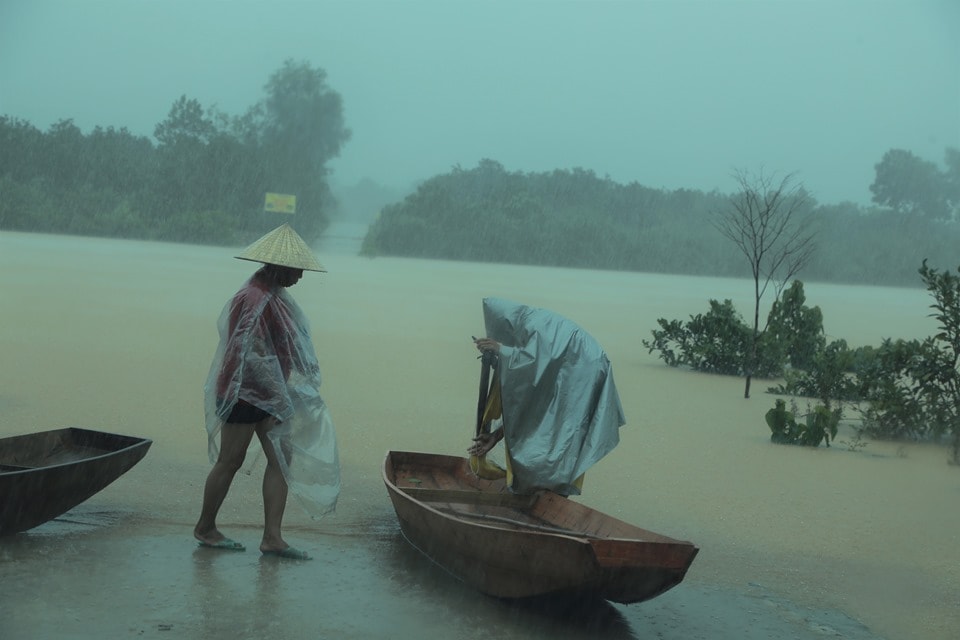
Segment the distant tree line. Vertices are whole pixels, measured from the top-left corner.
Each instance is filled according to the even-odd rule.
[[[264,199],[267,191],[296,195],[297,213],[285,218],[307,239],[316,239],[326,226],[333,199],[327,184],[327,162],[336,157],[351,134],[344,124],[341,96],[327,86],[324,70],[289,60],[267,80],[264,98],[241,116],[230,116],[184,96],[174,101],[167,117],[154,128],[156,142],[123,129],[97,127],[86,135],[69,119],[58,121],[44,133],[22,119],[0,116],[0,229],[215,244],[235,244],[251,240],[280,223],[279,213],[264,214]]]
[[[717,211],[727,209],[735,195],[684,189],[670,191],[646,187],[637,183],[621,184],[581,168],[540,173],[509,172],[495,160],[485,159],[472,169],[458,168],[425,181],[401,202],[384,207],[365,239],[362,252],[369,256],[384,255],[682,274],[751,277],[747,264],[711,223]],[[916,266],[925,258],[942,264],[953,261],[960,236],[960,152],[948,148],[945,172],[905,151],[890,150],[876,166],[876,180],[871,186],[875,206],[864,207],[851,203],[821,205],[800,186],[806,205],[795,217],[817,233],[817,251],[804,273],[810,281],[916,286]]]
[[[264,214],[263,203],[267,191],[297,195],[297,214],[288,220],[311,242],[321,235],[336,204],[328,184],[328,162],[337,157],[352,133],[345,127],[341,96],[327,85],[324,70],[289,60],[267,80],[263,99],[239,116],[228,115],[184,95],[174,101],[166,119],[155,126],[153,139],[135,135],[124,128],[98,127],[86,135],[68,118],[43,131],[20,119],[0,115],[0,229],[232,245],[248,241],[277,224],[277,214]],[[370,228],[361,250],[366,256],[387,255],[667,273],[749,277],[749,268],[709,220],[740,194],[648,188],[637,182],[620,184],[580,167],[541,173],[510,172],[494,160],[483,160],[473,169],[456,168],[427,180],[403,200],[386,206]],[[924,259],[949,264],[960,239],[960,151],[947,148],[944,169],[905,150],[892,149],[877,163],[872,206],[820,203],[803,191],[805,206],[795,217],[817,232],[817,254],[805,270],[807,280],[916,286],[915,267]]]

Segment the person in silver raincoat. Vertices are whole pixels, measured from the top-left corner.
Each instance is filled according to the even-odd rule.
[[[505,441],[507,483],[515,493],[528,493],[537,489],[548,489],[563,495],[580,494],[584,473],[619,443],[619,428],[626,423],[608,357],[598,342],[578,325],[554,312],[497,298],[484,298],[483,303],[486,337],[474,340],[480,352],[492,351],[497,354],[491,399],[501,405],[487,416],[502,418],[502,426],[494,431],[478,434],[468,452],[473,456],[484,456],[501,440]]]
[[[340,490],[340,470],[335,433],[329,412],[319,393],[321,376],[306,317],[286,289],[300,280],[304,270],[325,271],[300,236],[288,225],[282,225],[247,248],[238,258],[264,263],[226,305],[218,322],[220,340],[204,389],[209,454],[213,465],[205,483],[201,513],[193,534],[202,547],[239,551],[246,547],[219,532],[216,517],[237,471],[241,468],[255,434],[267,461],[263,482],[264,528],[259,550],[264,554],[296,559],[310,559],[308,554],[289,545],[282,537],[281,524],[289,489],[313,516],[333,512]]]

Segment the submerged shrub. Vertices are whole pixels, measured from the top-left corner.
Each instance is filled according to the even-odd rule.
[[[698,371],[728,375],[746,375],[753,335],[753,329],[746,324],[729,299],[720,302],[710,299],[708,313],[691,316],[689,321],[658,319],[659,328],[652,331],[652,340],[643,340],[642,344],[652,353],[657,351],[664,362],[671,366],[688,367]],[[805,307],[802,281],[795,281],[774,304],[768,316],[766,327],[757,338],[756,360],[751,375],[763,378],[773,378],[783,375],[786,366],[809,366],[814,354],[821,350],[824,342],[821,311],[816,307]]]
[[[948,271],[933,270],[924,260],[919,272],[926,287],[935,300],[930,306],[935,312],[930,315],[938,321],[938,333],[922,341],[884,340],[880,348],[860,365],[857,372],[861,392],[868,404],[863,410],[863,429],[870,435],[889,438],[938,439],[949,436],[952,447],[952,463],[960,464],[960,341],[960,277]]]
[[[839,408],[832,410],[823,405],[817,405],[804,416],[802,421],[797,422],[795,406],[792,410],[787,410],[785,400],[777,399],[774,407],[766,412],[765,419],[767,424],[771,431],[771,441],[780,444],[791,444],[816,447],[823,441],[828,448],[831,440],[836,438],[839,421],[841,416]]]

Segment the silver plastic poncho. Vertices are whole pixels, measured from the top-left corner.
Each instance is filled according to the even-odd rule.
[[[626,423],[613,377],[611,364],[599,343],[575,323],[551,311],[495,298],[484,298],[483,309],[487,336],[501,343],[498,370],[502,400],[503,430],[513,478],[512,490],[524,494],[538,488],[546,488],[565,495],[580,494],[577,479],[619,443],[619,427]]]
[[[311,515],[320,516],[334,511],[340,490],[340,471],[335,431],[329,412],[319,392],[321,376],[306,317],[291,296],[283,287],[272,285],[256,272],[225,307],[218,321],[220,340],[205,386],[205,411],[210,461],[214,462],[219,455],[218,436],[231,410],[240,399],[270,414],[278,421],[268,434],[291,492]]]

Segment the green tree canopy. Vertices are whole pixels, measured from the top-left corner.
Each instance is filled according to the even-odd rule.
[[[297,195],[297,213],[291,221],[308,241],[316,239],[327,225],[327,216],[334,204],[328,187],[326,164],[350,137],[343,124],[341,97],[326,85],[326,73],[305,63],[288,62],[267,81],[264,98],[239,117],[229,116],[183,94],[172,103],[166,118],[154,127],[156,146],[149,138],[133,136],[125,129],[97,127],[87,136],[69,119],[61,119],[43,133],[25,121],[3,116],[0,121],[0,228],[225,244],[248,242],[281,222],[277,217],[263,213],[265,193],[272,191]]]
[[[323,69],[312,67],[308,62],[298,62],[288,59],[269,79],[264,88],[266,96],[247,116],[257,125],[268,190],[296,195],[298,213],[294,224],[305,238],[315,238],[325,226],[325,219],[320,213],[333,202],[326,179],[329,171],[326,164],[339,155],[343,145],[351,138],[351,132],[345,125],[341,95],[327,86],[327,74]]]
[[[922,159],[908,151],[900,149],[892,149],[887,151],[880,162],[875,166],[876,176],[870,187],[874,203],[890,207],[899,212],[923,215],[935,219],[950,219],[952,215],[950,174],[941,173],[936,164]],[[955,161],[953,154],[948,152],[948,162]]]
[[[184,94],[174,102],[165,120],[155,126],[154,135],[161,147],[172,147],[179,143],[190,141],[200,144],[206,144],[214,134],[215,130],[214,124],[198,101],[194,99],[188,99]]]

